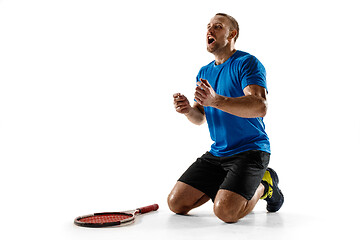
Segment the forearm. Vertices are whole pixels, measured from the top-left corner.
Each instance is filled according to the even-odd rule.
[[[191,107],[190,111],[184,115],[188,118],[188,120],[194,124],[199,125],[203,124],[206,120],[205,114],[203,110],[204,109],[201,109],[195,105],[192,107]]]
[[[219,95],[217,95],[212,107],[216,108],[228,113],[244,118],[248,118],[265,117],[267,110],[267,100],[259,96],[251,95],[235,98],[226,97]]]

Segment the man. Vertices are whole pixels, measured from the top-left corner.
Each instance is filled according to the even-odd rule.
[[[179,179],[168,197],[169,209],[178,214],[186,214],[191,210],[205,203],[211,198],[214,203],[214,212],[217,217],[227,223],[234,223],[251,212],[260,198],[267,200],[267,210],[274,213],[280,209],[284,201],[284,197],[278,186],[278,176],[273,169],[267,168],[270,156],[270,145],[263,121],[267,111],[265,69],[261,63],[252,55],[235,49],[235,44],[239,31],[238,22],[228,14],[218,13],[211,20],[207,27],[207,50],[215,56],[215,61],[201,68],[197,77],[197,86],[195,90],[195,101],[192,107],[189,103],[189,100],[183,95],[179,93],[173,94],[175,110],[184,115],[193,123],[199,125],[207,121],[211,137],[214,142],[210,151],[197,159]]]

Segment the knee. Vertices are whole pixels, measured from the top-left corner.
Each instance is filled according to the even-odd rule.
[[[187,214],[189,212],[189,208],[185,206],[184,205],[180,198],[178,198],[175,194],[171,193],[170,193],[167,200],[169,209],[173,212],[177,214]]]
[[[221,202],[215,202],[214,207],[214,214],[220,219],[226,223],[234,223],[238,221],[239,219],[243,217],[239,209],[236,209],[232,206],[228,204]]]

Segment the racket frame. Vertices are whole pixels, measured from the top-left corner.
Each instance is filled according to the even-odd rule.
[[[123,211],[125,212],[103,212],[90,214],[77,217],[74,221],[74,224],[78,226],[87,227],[99,228],[104,227],[108,227],[122,225],[129,224],[133,223],[135,219],[135,215],[137,211],[133,212],[127,211]],[[105,214],[125,215],[129,216],[130,217],[119,221],[102,223],[90,223],[79,221],[84,218],[91,217],[99,215],[107,215]]]
[[[127,225],[133,223],[135,220],[135,216],[139,214],[146,213],[151,211],[155,211],[159,208],[157,204],[152,204],[154,205],[145,206],[147,207],[138,208],[135,210],[131,210],[119,212],[103,212],[84,215],[78,217],[74,219],[74,224],[78,226],[85,227],[98,228],[116,226],[123,225]],[[107,215],[105,214],[126,215],[130,217],[119,221],[110,222],[102,223],[90,223],[79,221],[84,218],[91,217],[99,215]]]

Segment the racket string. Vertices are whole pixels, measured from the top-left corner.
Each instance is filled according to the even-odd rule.
[[[79,220],[79,221],[87,223],[103,223],[116,222],[124,220],[129,218],[133,216],[129,215],[117,214],[105,214],[103,215],[98,215],[86,217]]]

